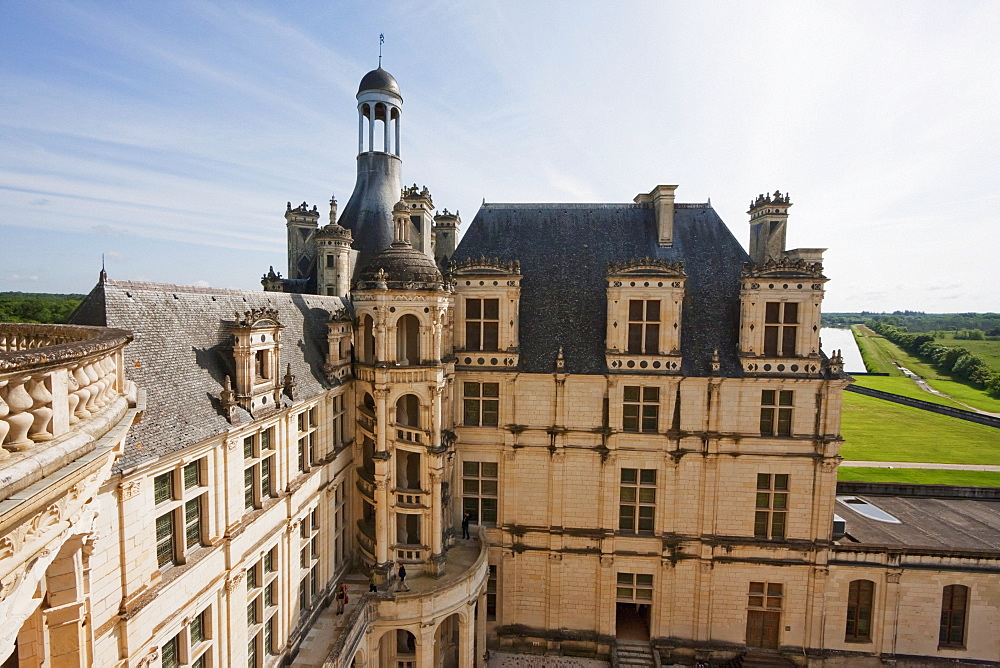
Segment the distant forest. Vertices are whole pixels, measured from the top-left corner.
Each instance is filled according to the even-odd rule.
[[[0,292],[0,322],[41,323],[52,323],[57,324],[66,323],[69,317],[85,296],[81,294],[59,294],[8,292]]]
[[[883,313],[862,311],[858,313],[822,313],[822,327],[846,327],[852,324],[867,323],[884,323],[914,333],[926,333],[940,331],[980,330],[987,336],[1000,336],[1000,313],[927,313],[915,311],[897,311],[890,313]]]

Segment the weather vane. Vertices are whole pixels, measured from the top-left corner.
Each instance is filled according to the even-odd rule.
[[[379,43],[379,68],[381,68],[382,52],[382,46],[384,43],[384,33],[380,33],[379,38],[380,42]]]

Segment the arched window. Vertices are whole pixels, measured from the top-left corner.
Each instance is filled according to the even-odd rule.
[[[375,346],[374,321],[371,315],[365,315],[362,322],[361,343],[361,358],[364,364],[375,364]]]
[[[418,397],[412,394],[403,395],[397,402],[396,407],[396,424],[412,427],[420,427],[419,411],[420,407]]]
[[[419,320],[413,314],[408,314],[401,317],[397,322],[397,361],[401,366],[418,365],[420,361],[419,340]]]
[[[871,625],[874,596],[874,582],[867,580],[853,580],[849,586],[849,591],[845,637],[845,641],[852,642],[871,642]]]
[[[969,589],[963,585],[947,585],[943,590],[939,640],[939,647],[965,648],[965,631],[968,607]]]

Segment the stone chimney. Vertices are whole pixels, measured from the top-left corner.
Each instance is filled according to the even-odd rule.
[[[675,192],[677,185],[658,185],[648,194],[640,194],[635,197],[634,202],[642,204],[652,204],[656,218],[658,237],[658,245],[662,247],[668,247],[672,245],[673,235],[673,223]]]

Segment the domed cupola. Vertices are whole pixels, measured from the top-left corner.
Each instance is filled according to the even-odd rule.
[[[391,245],[374,256],[372,260],[359,272],[356,290],[384,289],[442,290],[444,286],[441,273],[433,260],[425,254],[413,248],[410,242],[406,240],[406,228],[409,212],[406,202],[400,201],[393,208],[393,215],[395,230],[395,239]]]
[[[358,97],[367,91],[381,91],[393,94],[401,99],[401,95],[399,87],[394,77],[388,72],[380,67],[367,73],[362,79],[359,86]]]

